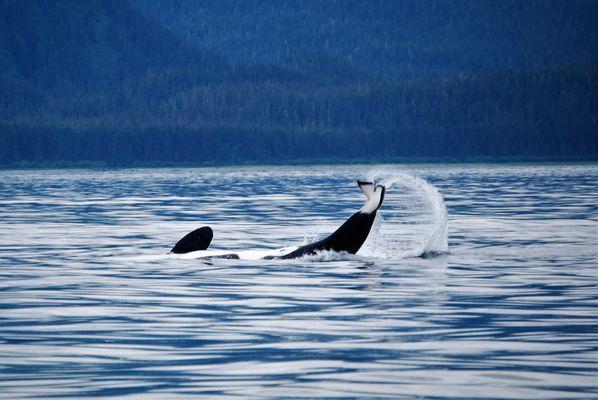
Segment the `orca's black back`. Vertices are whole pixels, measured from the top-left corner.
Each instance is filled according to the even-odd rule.
[[[284,259],[290,259],[295,258],[325,250],[330,251],[330,250],[338,252],[344,251],[354,255],[359,250],[367,238],[376,215],[375,211],[369,214],[360,212],[354,214],[342,225],[336,231],[326,238],[317,242],[303,246],[288,254],[279,258]]]
[[[213,232],[211,228],[206,226],[207,227],[202,227],[191,232],[186,235],[175,245],[171,251],[173,253],[177,253],[181,254],[199,250],[206,250],[209,246],[212,240],[213,236]]]

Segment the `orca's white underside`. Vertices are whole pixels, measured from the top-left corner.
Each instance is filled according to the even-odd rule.
[[[279,257],[290,253],[298,248],[297,246],[293,246],[289,247],[285,247],[277,249],[249,250],[233,250],[235,249],[227,250],[200,250],[182,254],[176,254],[175,256],[182,259],[195,259],[215,257],[222,257],[228,255],[236,255],[242,260],[259,260],[268,257]]]

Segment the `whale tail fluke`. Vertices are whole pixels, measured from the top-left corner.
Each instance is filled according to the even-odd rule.
[[[368,200],[371,198],[375,189],[375,186],[374,182],[357,180],[357,183],[359,187],[362,191]]]
[[[207,226],[195,230],[191,232],[186,235],[176,243],[176,245],[172,248],[171,252],[179,254],[186,253],[199,250],[204,250],[208,249],[213,237],[213,232],[211,228]]]
[[[385,186],[381,185],[377,185],[373,182],[366,181],[362,181],[358,180],[357,183],[359,187],[365,195],[367,199],[367,201],[360,211],[361,213],[370,214],[378,210],[383,202],[385,193]]]

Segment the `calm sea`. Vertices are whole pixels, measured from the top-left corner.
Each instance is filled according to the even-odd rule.
[[[415,398],[553,399],[598,398],[598,165],[523,166],[493,165],[252,167],[244,168],[0,171],[0,398],[55,398],[120,397],[146,399],[197,398],[247,399],[260,398]],[[259,250],[304,244],[331,232],[364,203],[355,179],[374,179],[387,185],[387,195],[369,239],[357,255],[327,254],[291,261],[192,260],[167,253],[185,233],[207,224],[215,230],[211,249]]]

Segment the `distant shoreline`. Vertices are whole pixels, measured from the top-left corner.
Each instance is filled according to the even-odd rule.
[[[185,163],[172,163],[162,162],[150,163],[134,162],[123,164],[114,164],[94,161],[71,163],[45,163],[23,162],[7,165],[0,165],[0,170],[41,170],[54,169],[58,170],[71,169],[128,169],[151,168],[194,168],[227,167],[274,166],[314,166],[363,164],[364,165],[387,164],[518,164],[525,165],[548,164],[589,164],[598,163],[598,157],[585,156],[581,157],[514,157],[488,157],[477,156],[473,157],[405,157],[373,159],[350,158],[299,159],[264,161],[255,162],[247,161],[234,161]]]

